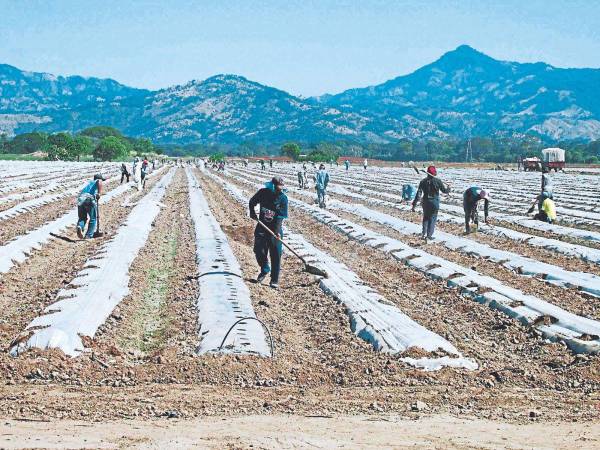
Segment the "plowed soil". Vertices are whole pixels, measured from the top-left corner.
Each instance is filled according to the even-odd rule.
[[[414,320],[451,341],[465,356],[476,360],[480,369],[471,372],[446,368],[436,372],[420,371],[399,360],[401,355],[379,353],[351,332],[348,316],[341,306],[319,288],[318,279],[302,271],[302,263],[285,251],[279,291],[253,281],[259,270],[252,251],[254,227],[244,206],[232,198],[221,185],[194,168],[208,202],[242,268],[257,317],[264,321],[274,338],[274,358],[214,355],[196,356],[199,318],[195,309],[198,296],[195,235],[189,212],[188,186],[184,170],[179,168],[161,203],[162,207],[146,244],[131,266],[129,292],[80,357],[70,358],[58,351],[30,350],[16,357],[0,351],[0,409],[4,418],[2,447],[53,446],[52,429],[64,435],[63,446],[83,446],[75,427],[81,425],[90,447],[202,445],[213,448],[328,446],[341,442],[360,448],[415,444],[416,448],[556,444],[579,441],[579,447],[598,445],[597,423],[600,403],[600,357],[574,354],[561,343],[547,343],[538,333],[410,268],[382,252],[351,240],[291,207],[288,226],[356,272],[361,279]],[[5,351],[28,324],[53,302],[59,289],[70,282],[100,247],[126,219],[132,205],[144,194],[128,192],[101,209],[105,238],[73,243],[54,239],[0,279],[0,340]],[[534,293],[541,289],[556,295],[564,291],[535,280],[525,289],[522,276],[429,244],[425,250],[479,269]],[[596,314],[593,302],[569,291],[559,300],[576,313]],[[349,214],[350,219],[416,246],[420,242]],[[271,440],[277,426],[296,431],[279,440]],[[57,201],[44,213],[56,216],[67,207]],[[448,439],[437,439],[430,427],[443,427]],[[549,439],[558,430],[574,440]],[[35,441],[31,439],[34,421],[48,421],[39,425]],[[146,193],[161,176],[149,178]],[[410,427],[410,419],[420,419],[419,427]],[[206,442],[193,428],[205,430]],[[533,250],[532,257],[544,256],[544,251]],[[166,427],[159,435],[148,428]],[[233,183],[251,195],[247,185]],[[502,240],[497,244],[509,248],[511,242]],[[38,219],[22,217],[34,226]]]

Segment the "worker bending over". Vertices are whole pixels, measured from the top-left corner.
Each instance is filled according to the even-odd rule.
[[[85,238],[88,239],[93,238],[96,230],[97,216],[98,209],[97,202],[102,194],[103,192],[103,187],[102,182],[106,180],[102,174],[96,174],[93,179],[93,180],[87,183],[80,193],[77,199],[78,215],[78,221],[76,230],[78,238],[82,239],[84,238],[83,231],[89,216],[89,221],[87,231]]]
[[[265,187],[258,190],[249,202],[250,218],[258,220],[274,233],[279,239],[273,236],[258,223],[254,233],[254,253],[261,270],[255,282],[261,283],[270,272],[270,286],[276,290],[278,287],[282,252],[282,246],[283,230],[282,223],[288,216],[288,199],[284,191],[284,180],[280,177],[274,177],[270,182],[266,183]],[[256,205],[260,206],[258,219],[255,210]],[[269,267],[269,256],[271,265]]]
[[[416,190],[414,186],[410,184],[404,184],[402,187],[402,200],[408,202],[412,201],[414,199],[416,192]]]
[[[439,195],[440,191],[446,194],[450,192],[450,187],[445,185],[437,176],[437,172],[434,166],[427,167],[427,177],[421,180],[418,187],[416,196],[412,204],[412,211],[416,211],[414,210],[422,195],[423,198],[421,202],[423,210],[422,229],[421,237],[424,239],[433,239],[440,202]]]
[[[484,200],[484,222],[488,224],[489,202],[490,197],[488,192],[478,187],[474,186],[467,189],[463,194],[463,205],[465,216],[465,233],[471,233],[470,222],[472,221],[475,226],[474,231],[476,232],[478,228],[478,203],[480,200]]]
[[[541,195],[542,199],[538,212],[534,217],[534,219],[542,221],[549,223],[553,223],[556,219],[557,216],[554,202],[547,192],[543,192]]]

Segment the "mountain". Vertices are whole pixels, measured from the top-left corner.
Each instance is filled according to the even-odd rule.
[[[470,135],[488,135],[500,132],[533,132],[555,139],[598,139],[600,135],[600,69],[559,69],[544,63],[524,64],[496,60],[464,44],[436,61],[408,75],[399,77],[376,86],[350,90],[320,99],[318,103],[347,112],[353,112],[370,118],[366,129],[376,134],[394,137],[407,137],[455,135],[466,137]]]
[[[322,106],[313,104],[280,90],[257,83],[235,75],[217,75],[202,81],[193,81],[181,86],[177,86],[156,92],[148,98],[144,108],[144,128],[129,130],[135,134],[141,134],[155,138],[160,142],[210,142],[237,143],[247,140],[259,142],[280,142],[288,140],[324,140],[353,131],[345,126],[351,113],[332,118],[328,117],[327,112]]]
[[[27,131],[76,131],[97,124],[117,127],[128,135],[149,137],[160,143],[220,142],[233,144],[250,140],[260,143],[275,143],[291,140],[310,142],[341,139],[363,142],[393,142],[407,138],[533,133],[552,139],[600,139],[600,69],[560,69],[544,63],[525,64],[496,60],[464,44],[411,74],[398,77],[376,86],[348,90],[342,93],[304,99],[236,75],[220,75],[156,91],[131,88],[109,79],[87,78],[75,76],[63,77],[23,71],[8,65],[0,65],[0,131],[10,135]]]
[[[65,77],[48,74],[23,71],[9,65],[0,64],[0,131],[11,135],[17,132],[30,131],[34,129],[48,131],[75,131],[98,123],[123,128],[129,123],[138,119],[146,97],[151,93],[147,90],[131,88],[110,79],[86,78],[78,76]]]

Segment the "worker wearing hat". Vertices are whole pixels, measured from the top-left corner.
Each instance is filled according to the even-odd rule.
[[[284,191],[284,180],[280,177],[274,177],[270,182],[266,183],[264,188],[259,189],[249,202],[250,217],[261,222],[278,237],[283,238],[283,220],[288,218],[288,199]],[[256,280],[260,284],[270,272],[270,287],[278,289],[282,250],[281,241],[270,234],[258,223],[254,233],[254,251],[257,262],[261,268]],[[255,208],[259,204],[259,215],[257,218]]]
[[[435,166],[431,165],[427,169],[427,177],[421,180],[418,187],[416,196],[412,204],[412,211],[415,211],[416,204],[422,199],[421,204],[423,209],[422,228],[421,238],[425,239],[433,239],[440,202],[439,195],[440,191],[446,194],[450,192],[450,187],[444,184],[437,176],[437,172]]]
[[[475,226],[474,231],[477,231],[478,225],[478,203],[480,200],[484,200],[484,219],[485,223],[488,223],[489,202],[490,196],[488,192],[476,186],[474,186],[467,189],[463,194],[463,205],[465,216],[465,232],[470,234],[471,230],[470,224],[471,220]]]
[[[89,181],[81,191],[77,199],[78,212],[77,235],[80,239],[84,239],[83,230],[89,216],[89,221],[87,231],[84,238],[89,239],[93,237],[96,229],[98,207],[97,202],[104,191],[102,182],[106,180],[102,174],[99,173],[94,176],[93,180]]]

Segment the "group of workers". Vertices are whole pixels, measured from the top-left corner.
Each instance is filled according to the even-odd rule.
[[[250,217],[260,221],[255,230],[254,252],[261,271],[256,279],[257,284],[262,282],[270,272],[271,276],[271,287],[278,288],[281,264],[283,231],[282,223],[288,216],[288,201],[284,188],[284,180],[280,177],[275,177],[250,199]],[[431,165],[426,170],[426,177],[421,180],[417,188],[410,184],[402,185],[402,200],[408,202],[412,201],[412,209],[413,213],[420,201],[422,208],[422,225],[421,238],[425,240],[433,240],[440,203],[440,193],[449,194],[452,188],[439,178],[435,166]],[[478,211],[480,202],[483,202],[484,222],[488,223],[491,196],[488,191],[477,186],[472,186],[463,191],[462,200],[464,213],[465,233],[477,232],[479,225]],[[533,219],[553,223],[556,219],[555,205],[552,199],[552,181],[545,171],[542,180],[542,193],[535,198],[538,204],[538,212]],[[325,208],[326,189],[329,183],[329,177],[324,164],[320,164],[319,169],[314,176],[317,201],[320,207]],[[298,181],[300,190],[307,187],[306,165],[304,163],[303,170],[298,171]],[[260,216],[256,217],[255,206],[260,205]],[[346,171],[350,163],[345,160]],[[265,226],[271,230],[272,234],[265,230]]]
[[[414,212],[417,204],[421,201],[423,213],[421,238],[432,241],[440,204],[440,192],[450,194],[450,186],[444,183],[438,178],[435,166],[429,166],[426,171],[427,177],[420,181],[417,191],[410,183],[403,185],[402,198],[405,202],[412,200],[412,211]],[[483,201],[484,221],[488,223],[490,197],[489,192],[477,186],[472,186],[464,191],[462,197],[465,222],[465,233],[470,233],[477,230],[479,225],[478,212],[479,201]],[[556,220],[556,211],[552,191],[552,182],[546,170],[542,177],[542,193],[535,198],[538,205],[538,212],[533,219],[552,223]]]
[[[98,203],[103,191],[103,182],[107,179],[99,173],[94,175],[93,179],[85,184],[85,185],[78,195],[77,199],[78,219],[76,226],[76,232],[79,239],[89,239],[103,235],[97,230],[98,214]],[[150,163],[146,157],[140,158],[136,157],[133,162],[132,169],[136,180],[136,174],[139,174],[139,189],[145,189],[146,177],[149,171]],[[120,183],[122,184],[125,180],[129,183],[131,174],[128,169],[126,164],[122,163],[120,168],[121,174]],[[153,171],[156,167],[157,161],[153,159],[152,164]],[[84,232],[87,221],[87,229],[85,233]]]
[[[254,253],[261,270],[255,281],[259,284],[270,274],[270,287],[278,289],[281,265],[283,230],[283,222],[288,216],[288,202],[283,177],[276,176],[253,195],[249,202],[249,216],[258,222],[254,232]],[[452,188],[439,178],[435,166],[431,165],[425,171],[426,177],[421,180],[416,190],[412,184],[402,185],[402,201],[411,202],[413,212],[420,201],[422,208],[422,226],[421,237],[426,240],[433,240],[440,203],[440,193],[449,194]],[[98,211],[98,202],[103,192],[103,182],[106,178],[101,174],[97,174],[84,186],[77,199],[78,213],[77,234],[80,239],[89,239],[95,237]],[[476,231],[479,225],[478,208],[479,202],[483,200],[484,220],[488,224],[490,193],[476,185],[465,190],[462,197],[465,222],[465,233]],[[552,181],[546,171],[542,177],[542,191],[536,198],[538,212],[533,218],[549,223],[556,221],[556,212],[553,200]],[[326,208],[326,192],[330,179],[324,164],[320,164],[314,178],[318,206]],[[307,188],[307,169],[305,163],[298,173],[299,189]],[[134,173],[139,163],[143,184],[149,163],[146,158],[141,161],[134,161]],[[128,183],[130,175],[125,164],[121,165],[121,184],[126,177]],[[85,221],[89,222],[84,236]],[[350,163],[346,159],[345,163],[347,171]],[[254,209],[259,206],[258,216]],[[260,164],[264,169],[264,159]],[[366,159],[364,169],[368,168]],[[225,168],[219,167],[221,171]]]

